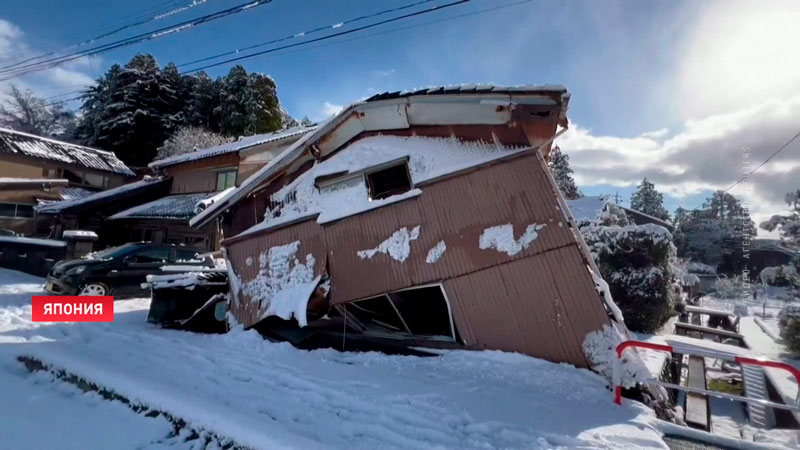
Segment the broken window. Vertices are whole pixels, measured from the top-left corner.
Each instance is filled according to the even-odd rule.
[[[373,200],[386,198],[395,195],[401,194],[411,189],[411,181],[406,163],[404,162],[381,170],[366,174],[366,177],[369,190],[369,197]]]
[[[347,304],[346,312],[349,316],[358,321],[358,328],[363,328],[365,333],[375,332],[390,333],[399,333],[413,337],[443,337],[450,341],[455,341],[455,333],[450,309],[441,285],[434,285],[403,290]]]

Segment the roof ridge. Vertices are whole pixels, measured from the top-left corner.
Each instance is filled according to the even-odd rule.
[[[92,151],[112,156],[117,157],[114,152],[104,150],[79,144],[69,142],[55,139],[30,133],[20,131],[5,127],[0,127],[0,132],[9,132],[13,134],[16,134],[34,138],[59,144],[63,144],[73,146]]]

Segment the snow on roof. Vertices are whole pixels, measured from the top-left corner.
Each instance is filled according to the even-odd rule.
[[[67,184],[69,181],[65,179],[37,178],[24,178],[4,177],[0,177],[0,185],[30,184]]]
[[[353,103],[317,126],[315,130],[303,136],[260,169],[242,182],[240,186],[192,219],[189,224],[194,227],[202,226],[212,219],[294,161],[309,147],[319,139],[346,123],[350,126],[336,137],[339,139],[356,137],[360,132],[405,128],[430,124],[440,125],[450,123],[471,124],[495,124],[499,114],[503,119],[503,110],[492,108],[494,116],[489,116],[485,110],[478,117],[471,113],[476,105],[482,106],[500,96],[505,96],[506,104],[526,96],[547,96],[560,95],[561,117],[565,118],[570,95],[563,86],[538,86],[530,85],[514,87],[465,85],[456,87],[427,88],[418,91],[386,93],[373,96],[365,101]],[[367,111],[378,110],[383,106],[381,100],[385,100],[406,97],[408,103],[417,102],[414,97],[422,95],[449,94],[471,94],[482,94],[465,97],[468,101],[458,104],[464,111],[455,111],[451,108],[433,112],[428,109],[419,110],[398,108],[395,114],[375,113],[369,120],[347,121],[355,112],[364,117]]]
[[[406,192],[381,199],[371,199],[365,183],[359,178],[352,182],[340,182],[335,189],[316,189],[314,184],[317,177],[340,173],[342,177],[393,161],[407,158],[412,184],[416,185],[469,168],[524,151],[525,149],[507,147],[494,143],[464,142],[451,138],[384,136],[373,136],[356,141],[323,162],[319,163],[273,195],[276,200],[283,200],[285,204],[280,210],[268,211],[265,220],[240,234],[247,234],[317,215],[317,223],[324,224],[421,195],[421,189],[412,189]]]
[[[60,196],[62,200],[74,200],[86,197],[97,193],[97,191],[79,187],[68,187],[62,187],[59,191]]]
[[[98,238],[97,234],[93,231],[85,230],[67,230],[62,233],[62,236],[66,238],[69,237],[79,237]]]
[[[65,241],[46,239],[33,238],[18,236],[4,236],[0,235],[0,242],[20,244],[30,244],[42,246],[57,247],[63,247],[67,245]]]
[[[365,100],[367,102],[412,96],[427,95],[470,94],[490,94],[494,93],[509,94],[541,93],[546,91],[567,93],[566,87],[562,85],[530,85],[502,86],[491,84],[458,84],[460,85],[438,86],[432,86],[404,91],[387,92],[376,94]]]
[[[136,182],[125,184],[115,188],[94,193],[90,195],[69,200],[48,203],[40,206],[37,211],[40,213],[48,213],[52,214],[61,212],[79,206],[88,205],[99,201],[108,200],[121,196],[127,195],[142,189],[149,189],[158,185],[162,182],[169,180],[164,177],[150,177]]]
[[[214,147],[209,148],[173,156],[159,160],[153,161],[148,166],[152,168],[158,168],[165,167],[188,161],[193,161],[210,157],[240,151],[247,148],[263,144],[282,140],[307,133],[316,129],[316,125],[307,127],[303,126],[275,132],[242,137],[236,141],[222,144]]]
[[[583,197],[571,200],[566,200],[567,205],[573,217],[576,222],[593,222],[599,220],[609,200],[607,196],[594,196],[592,197]]]
[[[184,220],[189,219],[196,214],[196,207],[197,203],[208,198],[216,195],[217,193],[196,193],[192,194],[186,194],[172,195],[124,210],[113,215],[108,218],[109,220],[128,219],[148,219],[152,218],[165,219],[179,219]]]
[[[0,153],[7,153],[60,162],[66,164],[102,171],[122,174],[131,176],[135,175],[114,153],[42,137],[0,127]]]

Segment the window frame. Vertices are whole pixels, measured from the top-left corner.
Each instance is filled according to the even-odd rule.
[[[238,176],[238,168],[234,167],[230,167],[222,169],[215,171],[215,192],[221,192],[231,187],[236,187],[236,183]],[[222,189],[220,187],[220,181],[222,175],[224,181]],[[228,181],[233,181],[230,185],[226,185]],[[232,180],[228,180],[227,178],[232,175]]]
[[[399,160],[391,161],[369,169],[364,171],[363,174],[364,181],[370,201],[379,200],[391,197],[395,195],[401,195],[414,189],[414,185],[408,165],[408,157],[404,157]],[[371,177],[375,176],[381,172],[401,167],[405,170],[406,177],[408,181],[408,189],[402,192],[383,197],[377,197],[375,194],[375,187]]]
[[[439,338],[447,338],[447,342],[459,343],[451,303],[443,284],[441,283],[430,283],[397,290],[339,305],[336,306],[337,311],[348,319],[347,321],[353,323],[363,334],[384,337],[390,337],[394,334],[421,340],[441,340]],[[450,335],[435,335],[417,334],[412,332],[405,319],[397,307],[389,294],[434,287],[438,287],[447,308]],[[384,299],[389,302],[395,313],[406,329],[404,331],[394,332],[389,330],[383,331],[376,330],[358,319],[352,312],[348,310],[347,306],[354,307],[358,301],[365,300],[379,299],[380,298]]]
[[[14,202],[0,202],[0,204],[5,205],[14,205],[14,215],[12,216],[4,215],[0,214],[0,218],[11,219],[18,219],[33,220],[36,214],[35,211],[35,205],[26,203]],[[26,206],[31,208],[31,215],[29,216],[19,215],[19,206]]]

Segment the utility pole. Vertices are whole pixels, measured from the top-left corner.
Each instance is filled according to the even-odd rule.
[[[614,196],[615,203],[618,205],[620,205],[620,196],[618,191],[617,190]]]

